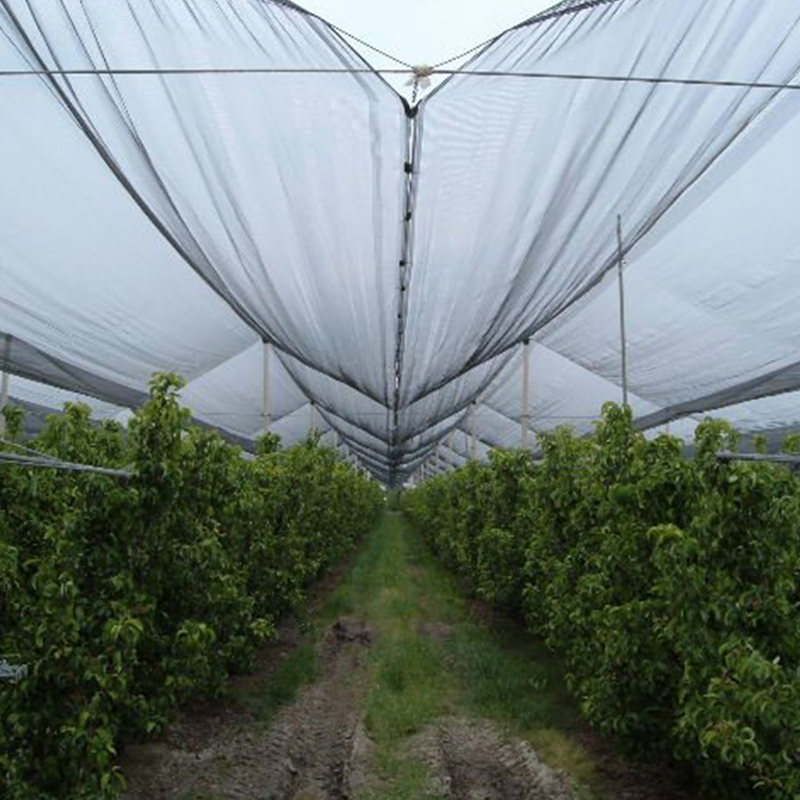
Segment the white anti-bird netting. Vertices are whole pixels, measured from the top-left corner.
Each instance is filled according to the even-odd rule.
[[[99,417],[118,417],[141,402],[151,373],[171,369],[189,380],[183,396],[197,419],[247,443],[269,424],[290,443],[315,427],[385,481],[399,480],[421,467],[443,469],[520,442],[523,407],[522,342],[531,338],[529,370],[531,436],[564,423],[589,431],[604,401],[621,399],[617,217],[623,228],[629,401],[641,426],[689,434],[699,414],[724,412],[748,431],[780,431],[800,425],[800,281],[800,236],[793,218],[800,196],[800,90],[800,47],[800,7],[795,0],[606,0],[564,2],[499,36],[413,109],[325,21],[283,0],[0,0],[0,366],[12,375],[9,395],[35,408],[54,408],[66,397],[92,397]],[[264,394],[264,340],[271,343],[267,409]]]

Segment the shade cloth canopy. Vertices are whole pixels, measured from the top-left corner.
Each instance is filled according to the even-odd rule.
[[[401,481],[433,457],[437,469],[520,442],[523,389],[522,343],[530,339],[530,421],[534,432],[569,423],[588,432],[604,401],[622,399],[617,220],[622,225],[629,400],[640,427],[689,434],[699,414],[722,412],[747,431],[784,430],[800,423],[800,232],[793,218],[800,203],[800,81],[800,7],[795,0],[607,0],[565,2],[496,37],[418,104],[411,108],[333,27],[315,15],[281,0],[0,0],[0,367],[12,375],[10,396],[37,407],[56,407],[67,397],[88,397],[102,418],[119,417],[142,402],[151,373],[175,370],[189,381],[183,397],[197,418],[247,443],[264,430],[264,342],[270,343],[269,427],[293,443],[315,426],[387,483]]]

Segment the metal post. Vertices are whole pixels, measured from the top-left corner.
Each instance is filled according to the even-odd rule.
[[[624,250],[623,245],[621,215],[617,216],[618,264],[619,307],[620,325],[621,353],[622,384],[623,396],[623,404],[628,405],[627,354],[626,349],[625,308],[623,273],[624,263]]]
[[[271,344],[264,340],[263,345],[263,425],[264,433],[268,433],[270,429],[271,425],[270,390],[270,366]]]
[[[312,434],[316,429],[316,407],[313,401],[310,404],[310,430]]]
[[[5,416],[3,412],[8,402],[9,384],[9,374],[7,371],[3,371],[0,380],[0,436],[5,436],[6,430],[6,423]]]
[[[530,417],[530,340],[526,339],[523,343],[522,360],[522,375],[521,446],[523,450],[529,449]]]
[[[6,334],[3,354],[2,371],[0,381],[0,436],[5,436],[6,432],[6,423],[5,416],[3,412],[8,402],[9,385],[9,375],[8,370],[12,338],[10,334]]]
[[[475,460],[477,457],[477,447],[476,424],[476,417],[477,401],[473,401],[470,408],[470,459]]]

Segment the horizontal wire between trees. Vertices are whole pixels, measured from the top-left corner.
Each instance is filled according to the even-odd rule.
[[[129,470],[106,468],[60,460],[49,457],[38,457],[6,452],[0,452],[0,465],[4,464],[40,468],[45,468],[69,471],[91,473],[126,479],[132,477],[133,473]]]
[[[51,457],[37,457],[5,452],[0,452],[0,465],[21,466],[32,468],[42,468],[95,474],[126,479],[132,478],[133,473],[129,470],[106,468],[59,460]],[[800,455],[786,454],[765,454],[735,453],[724,451],[715,454],[720,461],[751,461],[780,463],[796,468],[800,467]]]

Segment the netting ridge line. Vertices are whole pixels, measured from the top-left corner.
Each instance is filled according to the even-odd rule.
[[[279,349],[288,352],[301,362],[314,369],[321,370],[299,354],[279,345],[247,309],[233,297],[224,285],[220,286],[203,272],[180,242],[160,220],[155,212],[135,188],[122,169],[79,112],[55,77],[58,74],[70,74],[68,70],[48,70],[44,61],[17,17],[3,0],[11,21],[36,62],[42,68],[36,73],[42,75],[58,98],[63,102],[69,114],[103,161],[131,198],[155,227],[195,273],[218,295],[245,324]],[[91,70],[92,74],[103,74],[104,70]],[[363,63],[368,64],[360,55],[352,50]],[[364,73],[375,73],[372,68],[363,70]],[[121,71],[108,70],[106,74],[114,74]]]
[[[600,6],[623,2],[623,0],[585,0],[574,5],[567,5],[560,3],[512,27],[508,30],[515,30],[535,24],[593,9]]]
[[[405,198],[402,225],[401,251],[398,267],[398,303],[394,368],[394,389],[392,407],[392,429],[390,439],[390,457],[393,465],[395,461],[394,449],[398,445],[402,366],[404,357],[405,327],[408,305],[408,289],[409,285],[413,237],[413,221],[419,141],[419,129],[418,106],[405,103],[406,112],[407,146],[403,168],[405,184]],[[417,88],[418,78],[415,82],[415,96]]]

